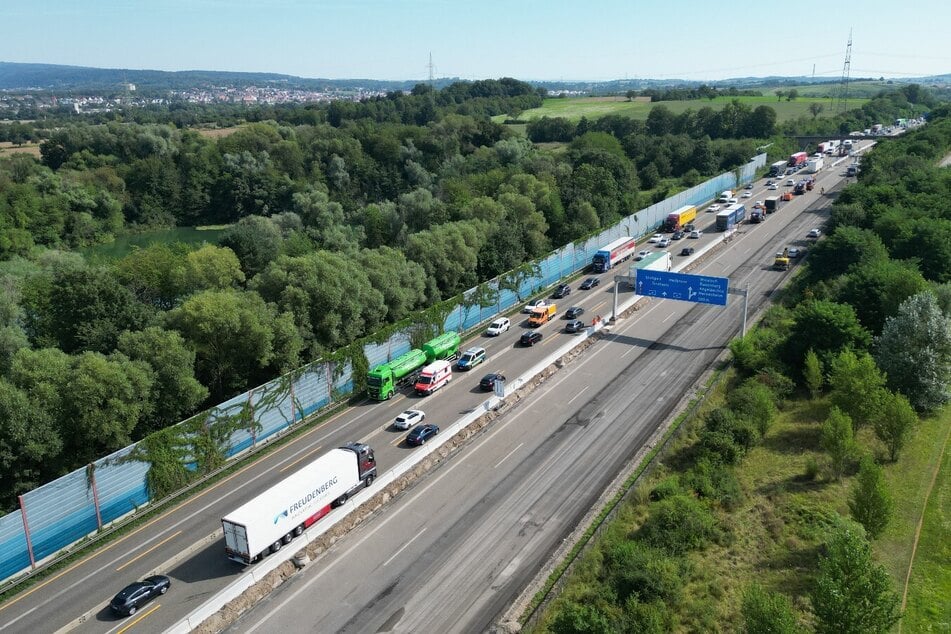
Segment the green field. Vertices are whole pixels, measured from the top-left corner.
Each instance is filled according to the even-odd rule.
[[[637,119],[646,120],[651,109],[657,105],[664,105],[673,112],[678,114],[690,109],[695,111],[706,106],[719,110],[735,99],[753,108],[762,105],[768,105],[776,110],[778,123],[804,116],[811,116],[809,109],[811,103],[820,103],[825,107],[820,117],[829,116],[833,110],[833,100],[829,98],[798,98],[794,101],[779,100],[774,96],[744,96],[742,97],[718,97],[713,100],[665,101],[651,103],[627,101],[624,97],[595,97],[546,99],[542,107],[525,111],[519,117],[523,122],[543,117],[558,117],[576,120],[583,116],[589,119],[595,119],[611,114],[627,116]],[[862,98],[849,99],[848,108],[857,108],[869,100]],[[493,118],[499,122],[509,118],[506,114]]]

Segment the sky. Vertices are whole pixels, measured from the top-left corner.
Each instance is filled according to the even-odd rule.
[[[434,77],[473,79],[512,77],[525,80],[590,80],[676,78],[698,81],[772,75],[838,78],[842,75],[849,34],[852,30],[851,77],[907,77],[951,73],[951,47],[948,43],[951,6],[950,0],[917,0],[910,2],[867,0],[753,2],[724,0],[587,0],[105,0],[0,0],[0,61],[63,64],[109,68],[273,72],[313,78],[427,79],[431,54]]]

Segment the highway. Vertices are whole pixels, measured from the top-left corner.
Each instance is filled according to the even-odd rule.
[[[362,526],[233,625],[231,632],[300,631],[369,632],[472,632],[488,630],[649,437],[679,409],[739,328],[743,303],[735,298],[726,308],[658,301],[618,324],[611,333],[543,385],[517,409],[497,422],[459,456],[441,467],[370,522]],[[774,252],[786,244],[802,244],[808,230],[820,224],[826,201],[819,202],[818,185],[814,194],[798,197],[760,225],[746,225],[727,249],[692,273],[730,277],[735,288],[749,284],[751,312],[761,308],[787,275],[770,269]],[[827,173],[819,181],[828,191],[839,178]]]
[[[301,631],[301,622],[316,624],[306,631],[477,631],[488,625],[530,578],[642,443],[678,406],[740,326],[736,297],[726,309],[657,300],[631,317],[474,440],[464,450],[400,496],[240,621],[234,631]],[[242,567],[224,558],[219,518],[330,448],[358,439],[374,447],[381,472],[413,452],[389,426],[398,412],[408,407],[425,409],[428,421],[444,426],[484,400],[477,380],[491,370],[515,378],[565,337],[562,318],[540,328],[545,338],[533,348],[518,348],[524,315],[514,315],[512,329],[498,338],[479,337],[463,345],[481,345],[489,352],[485,363],[468,373],[456,372],[451,385],[424,399],[405,393],[384,404],[367,401],[339,414],[140,527],[0,605],[0,632],[72,631],[91,632],[163,631],[241,574]],[[730,277],[734,288],[751,283],[751,309],[761,304],[787,274],[768,270],[774,252],[801,239],[821,219],[804,209],[818,207],[820,184],[828,191],[840,180],[843,169],[823,171],[815,191],[792,200],[760,225],[744,225],[727,248],[692,272]],[[127,583],[155,572],[171,576],[172,589],[130,619],[118,619],[107,609],[108,600]],[[568,306],[585,306],[585,319],[611,312],[611,277],[628,265],[602,275],[602,285],[588,292],[574,288],[570,297],[557,301],[560,316]],[[685,243],[698,246],[714,239],[713,214],[700,213],[697,224],[708,233],[702,239],[673,241],[674,261]],[[747,205],[767,195],[760,180]]]

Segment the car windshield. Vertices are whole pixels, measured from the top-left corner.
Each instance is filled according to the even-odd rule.
[[[434,377],[425,375],[421,375],[418,380],[418,383],[423,384],[427,384],[431,383]]]

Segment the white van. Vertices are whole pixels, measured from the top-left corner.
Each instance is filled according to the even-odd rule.
[[[424,367],[417,379],[415,386],[415,391],[421,395],[429,395],[441,387],[447,384],[452,378],[451,362],[447,360],[438,360]]]
[[[731,190],[724,190],[721,194],[718,200],[721,203],[725,203],[734,198],[734,192]]]

